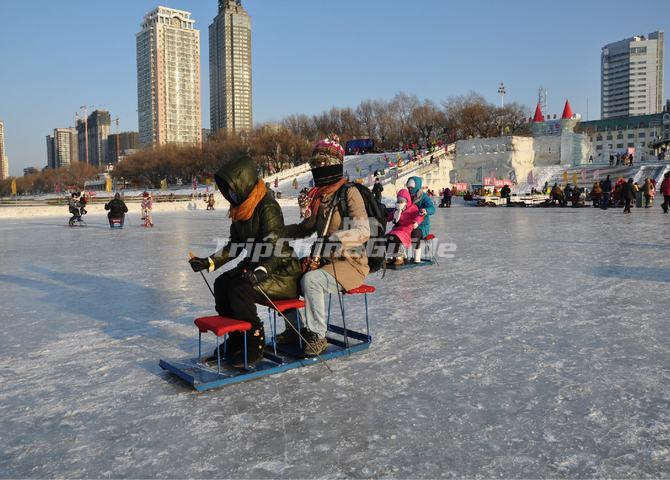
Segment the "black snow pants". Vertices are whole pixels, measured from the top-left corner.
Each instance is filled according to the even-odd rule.
[[[243,271],[242,267],[237,267],[220,275],[214,282],[214,287],[216,310],[219,315],[250,322],[252,327],[247,336],[248,361],[253,362],[262,357],[265,341],[263,325],[257,314],[256,303],[265,301],[265,297],[261,293],[257,292],[249,282],[243,278]],[[241,355],[245,335],[239,331],[229,334],[227,351],[229,356],[237,354]]]
[[[662,205],[663,211],[667,214],[670,208],[670,195],[664,195],[664,201]]]
[[[243,278],[243,271],[241,267],[237,267],[220,275],[214,282],[214,289],[216,306],[216,310],[219,315],[229,317],[250,322],[254,325],[260,325],[261,322],[257,314],[256,303],[266,301],[264,296],[255,290],[251,284]]]

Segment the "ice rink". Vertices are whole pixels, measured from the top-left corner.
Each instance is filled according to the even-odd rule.
[[[331,362],[332,374],[319,365],[199,394],[159,368],[158,359],[197,353],[195,317],[214,312],[211,294],[187,263],[187,253],[210,254],[228,231],[227,210],[155,213],[155,229],[143,229],[136,214],[123,231],[109,231],[102,216],[89,216],[87,228],[66,228],[67,216],[22,220],[0,220],[0,478],[95,477],[367,478],[372,477],[670,477],[670,219],[657,207],[624,216],[620,210],[477,208],[456,207],[438,210],[431,220],[437,239],[455,244],[454,258],[440,260],[440,265],[394,272],[368,279],[379,291],[371,297],[372,345],[368,351]],[[348,319],[362,316],[362,298],[348,298]],[[289,220],[296,220],[297,208],[284,209]]]

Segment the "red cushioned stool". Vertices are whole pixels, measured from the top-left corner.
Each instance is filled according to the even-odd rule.
[[[364,284],[360,286],[344,292],[342,299],[342,316],[345,345],[348,346],[348,342],[345,313],[343,307],[344,295],[364,295],[365,307],[366,330],[368,337],[370,334],[368,308],[368,294],[375,293],[376,287]],[[330,319],[332,294],[329,294],[327,323],[330,325]]]
[[[282,300],[272,300],[272,303],[266,301],[260,304],[268,308],[268,321],[270,325],[274,353],[277,354],[276,342],[277,328],[276,330],[277,313],[283,314],[287,311],[293,309],[297,310],[297,319],[298,323],[297,328],[299,332],[301,328],[301,320],[300,309],[305,307],[305,301],[298,299],[286,299]],[[302,348],[302,339],[298,335],[299,346]]]
[[[224,335],[224,357],[226,348],[228,334],[234,332],[244,332],[244,366],[246,370],[247,366],[247,333],[252,327],[250,322],[240,320],[227,317],[218,316],[198,317],[194,322],[199,330],[199,343],[198,362],[201,358],[201,341],[202,333],[211,332],[215,334],[217,341],[217,363],[218,373],[220,373],[221,359],[219,346],[220,346],[219,338]]]

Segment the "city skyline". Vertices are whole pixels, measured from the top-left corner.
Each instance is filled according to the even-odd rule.
[[[554,29],[539,21],[547,15],[536,2],[518,1],[511,7],[491,3],[485,12],[473,5],[448,5],[435,1],[420,2],[420,8],[388,8],[388,3],[374,0],[361,5],[351,0],[325,6],[302,0],[280,5],[250,0],[243,3],[254,22],[253,65],[254,121],[259,122],[278,120],[292,113],[314,114],[334,106],[354,106],[364,99],[390,98],[400,90],[439,102],[449,97],[475,90],[492,102],[500,101],[496,89],[502,80],[508,90],[504,102],[518,101],[532,108],[537,101],[537,89],[543,84],[549,91],[549,113],[560,113],[563,99],[569,96],[575,111],[591,119],[597,119],[600,106],[600,52],[603,45],[632,36],[670,28],[670,4],[654,0],[620,22],[614,2],[563,2],[560,8],[551,8]],[[5,52],[7,65],[14,65],[13,74],[0,77],[0,113],[10,134],[5,140],[11,175],[20,175],[25,166],[44,166],[44,137],[57,125],[67,125],[80,105],[86,103],[115,112],[121,119],[121,130],[137,130],[135,43],[138,21],[159,4],[191,11],[201,32],[217,14],[217,1],[120,1],[113,10],[105,10],[105,22],[92,22],[103,7],[79,0],[56,6],[45,1],[38,12],[17,2],[3,2],[3,11],[14,20],[0,32],[0,41],[15,46]],[[75,56],[62,66],[47,58],[52,39],[72,40],[89,34],[114,39],[94,46],[81,45],[83,58],[99,54],[99,61],[78,62]],[[201,104],[209,105],[209,48],[201,48]],[[202,126],[211,125],[207,108],[202,114]]]

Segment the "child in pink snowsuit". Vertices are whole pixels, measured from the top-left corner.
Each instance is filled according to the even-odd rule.
[[[412,242],[411,233],[424,219],[416,205],[412,203],[411,196],[407,189],[402,189],[398,192],[395,211],[389,219],[393,222],[394,226],[387,235],[389,249],[397,264],[403,263],[403,259],[400,250],[400,245],[408,249]]]

